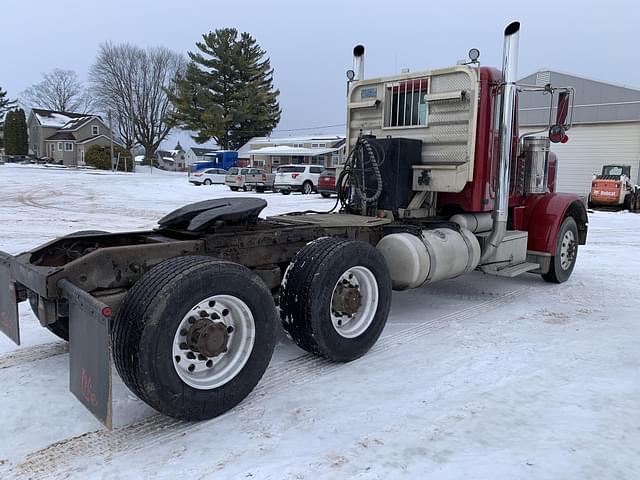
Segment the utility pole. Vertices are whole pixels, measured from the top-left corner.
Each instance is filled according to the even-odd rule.
[[[112,166],[112,172],[114,168],[114,150],[113,137],[112,118],[112,114],[111,110],[108,111],[108,115],[110,134],[110,158]]]

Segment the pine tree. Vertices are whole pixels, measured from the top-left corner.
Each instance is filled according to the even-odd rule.
[[[7,92],[5,91],[0,87],[0,120],[1,120],[4,113],[15,106],[16,102],[15,100],[11,100],[7,98],[6,99]]]
[[[28,155],[28,131],[24,109],[20,108],[14,111],[15,115],[17,127],[16,130],[17,130],[16,143],[17,147],[18,155]]]
[[[8,155],[26,155],[28,152],[28,140],[26,120],[24,111],[21,109],[16,109],[7,113],[5,117],[4,135],[5,139],[5,153]]]
[[[223,28],[203,35],[203,41],[196,44],[199,52],[189,52],[190,62],[184,76],[178,83],[177,93],[171,97],[176,109],[175,120],[181,126],[196,133],[193,137],[198,143],[204,143],[212,139],[224,149],[237,149],[254,136],[263,136],[271,133],[280,120],[281,110],[277,101],[279,93],[273,86],[273,71],[266,53],[246,31],[238,36],[237,29]]]
[[[12,155],[16,148],[15,145],[15,125],[14,118],[15,116],[13,112],[10,111],[6,113],[4,121],[4,143],[5,153],[8,155]]]

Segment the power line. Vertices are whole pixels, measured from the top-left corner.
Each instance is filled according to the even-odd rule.
[[[341,123],[343,124],[339,124],[320,126],[308,127],[304,128],[286,129],[274,129],[273,131],[287,132],[300,131],[308,130],[321,129],[329,128],[342,127],[346,126],[346,123]]]

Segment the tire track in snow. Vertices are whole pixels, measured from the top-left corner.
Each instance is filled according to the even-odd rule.
[[[63,354],[68,353],[68,346],[67,342],[54,342],[27,347],[10,353],[1,355],[0,358],[0,370],[23,364],[40,360]]]
[[[61,473],[77,459],[101,456],[107,461],[112,454],[120,452],[135,452],[178,438],[187,433],[210,426],[220,418],[197,423],[186,422],[173,419],[160,414],[155,414],[143,420],[118,427],[110,431],[101,429],[60,441],[27,455],[23,462],[14,466],[9,473],[33,479],[48,478]],[[266,397],[276,394],[289,384],[295,386],[308,383],[344,368],[349,368],[347,364],[337,363],[309,354],[304,355],[269,368],[262,380],[250,395],[231,412],[246,413],[262,408]],[[445,327],[451,322],[464,321],[496,309],[532,287],[525,287],[502,295],[490,300],[444,315],[384,337],[358,362],[365,362],[399,346],[409,343]]]

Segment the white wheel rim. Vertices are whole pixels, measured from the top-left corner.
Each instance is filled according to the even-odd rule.
[[[377,310],[379,298],[379,292],[377,282],[375,276],[368,268],[361,266],[355,266],[350,268],[341,275],[334,287],[331,300],[331,318],[332,324],[336,332],[341,336],[345,338],[354,338],[359,336],[367,330],[373,321]],[[352,314],[346,314],[342,312],[336,312],[333,307],[334,303],[334,298],[340,284],[357,288],[361,299],[360,304],[356,312]]]
[[[312,189],[312,186],[310,184],[306,183],[304,186],[304,193],[308,194],[311,193]]]
[[[183,317],[175,333],[172,350],[173,363],[175,371],[183,382],[196,389],[207,390],[217,388],[227,383],[237,376],[243,368],[251,355],[255,341],[255,324],[253,314],[245,302],[238,298],[230,295],[216,295],[204,299],[196,305]],[[191,328],[193,319],[208,318],[214,323],[224,325],[228,331],[227,351],[211,358],[205,357],[197,352],[185,347],[187,340],[185,333]],[[202,317],[201,312],[206,312],[208,316]]]
[[[563,237],[560,250],[560,258],[561,268],[566,271],[570,268],[575,258],[575,238],[574,233],[570,230],[568,230]]]

